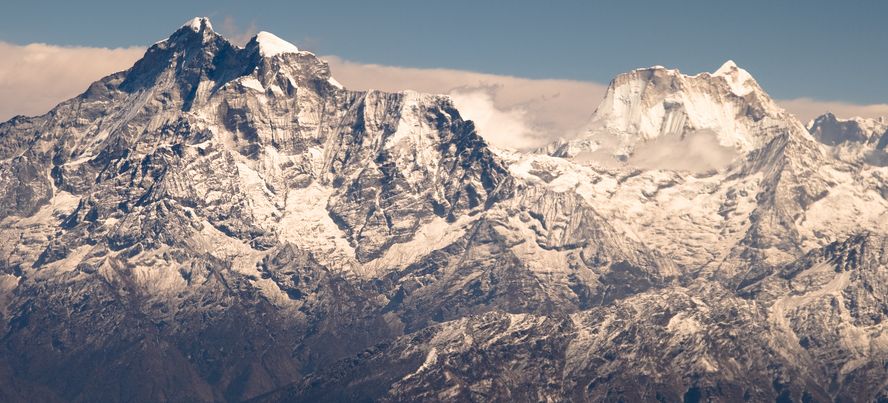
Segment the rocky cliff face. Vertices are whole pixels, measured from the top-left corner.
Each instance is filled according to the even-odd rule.
[[[617,78],[590,126],[590,137],[551,146],[552,156],[494,151],[443,95],[349,91],[334,80],[325,62],[264,31],[240,48],[215,33],[207,19],[197,18],[153,46],[131,69],[106,77],[43,116],[15,118],[0,125],[0,271],[0,397],[5,401],[409,400],[515,400],[874,399],[884,395],[884,274],[888,173],[879,164],[861,164],[841,158],[772,102],[748,74],[730,63],[715,73],[689,76],[661,68],[637,70]],[[732,150],[729,162],[704,171],[636,164],[653,143],[712,135],[719,147]],[[610,166],[565,150],[602,148],[626,161]]]
[[[643,292],[606,306],[595,307],[566,316],[490,313],[448,322],[370,348],[361,355],[311,376],[287,390],[263,396],[261,401],[292,400],[350,400],[365,396],[386,401],[427,400],[550,400],[609,401],[613,400],[654,401],[772,401],[877,400],[887,398],[883,383],[862,381],[884,378],[886,353],[881,322],[884,318],[881,286],[870,288],[862,283],[886,272],[886,237],[863,234],[818,250],[740,292],[703,280]]]

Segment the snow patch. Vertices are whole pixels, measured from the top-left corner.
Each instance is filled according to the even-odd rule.
[[[267,183],[258,172],[244,163],[237,162],[237,171],[241,186],[245,191],[247,207],[250,207],[250,212],[256,219],[270,227],[274,225],[280,215],[278,208],[274,202],[276,196],[268,187]]]
[[[261,92],[265,93],[265,90],[261,82],[260,82],[255,78],[251,76],[247,76],[242,78],[239,80],[242,86]]]
[[[679,313],[671,318],[667,326],[667,330],[673,333],[683,335],[691,335],[700,332],[702,328],[701,324],[695,319],[683,313]]]
[[[414,372],[404,377],[403,380],[407,380],[427,370],[437,363],[438,356],[436,347],[432,347],[428,353],[425,360],[421,366]]]
[[[275,35],[265,31],[261,31],[254,38],[259,47],[260,54],[264,57],[271,57],[286,53],[298,53],[299,49],[295,45],[280,38]]]
[[[383,273],[405,267],[434,251],[445,247],[453,243],[465,234],[467,225],[470,220],[462,216],[456,223],[449,223],[443,218],[436,216],[430,221],[421,226],[410,241],[392,245],[383,256],[365,264],[364,269],[370,273]]]
[[[340,89],[344,89],[344,86],[335,79],[336,78],[330,77],[327,81],[332,85],[337,88]]]
[[[83,261],[86,256],[94,247],[88,244],[79,246],[70,252],[64,259],[47,264],[44,270],[49,269],[60,272],[69,272],[73,270]]]
[[[287,241],[313,252],[320,263],[336,269],[348,270],[357,268],[354,257],[354,250],[343,233],[331,218],[326,208],[329,199],[334,192],[332,188],[313,183],[307,187],[299,189],[291,189],[287,192],[284,212],[278,226],[280,232],[279,236],[282,241]]]

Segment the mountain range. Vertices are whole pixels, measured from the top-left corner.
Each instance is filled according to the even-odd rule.
[[[207,18],[196,18],[153,46],[128,70],[110,75],[40,117],[18,116],[0,125],[0,396],[2,401],[766,401],[888,401],[888,120],[821,116],[806,125],[776,105],[749,73],[730,61],[714,72],[689,75],[656,65],[616,76],[582,134],[529,151],[493,149],[447,96],[412,92],[350,91],[335,80],[324,60],[264,31],[241,48],[216,33]]]

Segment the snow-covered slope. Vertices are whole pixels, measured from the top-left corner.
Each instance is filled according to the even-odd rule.
[[[104,78],[43,116],[16,118],[0,125],[0,289],[0,401],[84,401],[388,400],[676,400],[695,396],[722,399],[875,399],[885,395],[884,286],[888,167],[842,159],[770,100],[747,72],[728,62],[715,73],[688,76],[663,68],[640,69],[617,77],[592,119],[588,136],[548,147],[552,155],[493,151],[446,96],[407,92],[351,91],[336,83],[325,61],[265,31],[240,48],[216,33],[207,18],[196,18],[151,47],[131,69]]]

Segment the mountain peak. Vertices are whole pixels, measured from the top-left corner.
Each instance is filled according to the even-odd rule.
[[[204,29],[208,29],[212,32],[213,28],[209,18],[205,17],[196,17],[184,23],[180,28],[187,28],[199,33]]]
[[[201,99],[228,82],[252,73],[260,65],[282,55],[293,56],[284,63],[272,63],[262,72],[282,73],[284,77],[292,78],[298,75],[306,79],[317,79],[328,82],[335,87],[342,88],[340,84],[330,78],[329,67],[312,53],[300,50],[293,44],[269,32],[259,32],[243,47],[231,43],[226,38],[212,30],[212,25],[206,17],[197,17],[187,22],[167,38],[151,46],[127,73],[122,87],[129,90],[151,87],[163,82],[173,86],[174,91],[183,91],[184,110],[190,109],[193,101]]]
[[[739,68],[736,63],[732,60],[728,60],[722,64],[722,66],[712,74],[718,76],[722,75],[726,75]]]
[[[248,47],[254,46],[258,47],[261,56],[266,57],[271,57],[285,53],[297,53],[301,51],[293,44],[271,33],[265,31],[261,31],[251,39],[247,46]]]
[[[576,149],[628,157],[641,144],[669,134],[683,140],[688,134],[701,133],[714,136],[721,147],[746,153],[763,146],[782,131],[790,131],[807,135],[803,126],[774,103],[749,73],[729,59],[716,72],[685,75],[678,70],[659,66],[637,69],[618,75],[610,84],[604,98],[587,125],[586,134],[572,144]]]
[[[212,42],[222,36],[215,32],[209,18],[205,17],[196,17],[185,22],[175,31],[169,37],[154,43],[157,45],[165,43],[170,44],[177,44],[181,46],[203,46],[199,44],[204,44]]]
[[[755,82],[754,77],[745,70],[737,66],[737,64],[732,60],[728,60],[717,70],[713,74],[714,77],[722,77],[726,80],[734,94],[742,97],[755,90],[755,85],[750,85],[750,80],[753,84]]]

